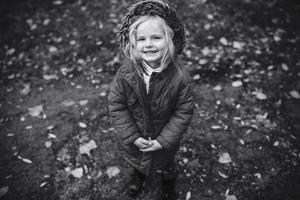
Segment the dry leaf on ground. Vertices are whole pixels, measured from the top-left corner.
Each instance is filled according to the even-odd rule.
[[[5,187],[1,187],[0,190],[0,198],[1,198],[8,192],[9,188],[8,186],[3,186]]]
[[[37,106],[28,108],[29,115],[33,117],[38,117],[41,113],[43,110],[43,105],[39,105]]]
[[[218,161],[218,162],[222,164],[226,164],[232,162],[232,160],[229,154],[230,153],[224,152],[226,153],[222,153],[219,158]]]
[[[120,169],[118,167],[114,166],[110,167],[106,170],[106,173],[110,179],[111,178],[116,176],[120,173]]]
[[[83,168],[79,167],[81,168],[77,168],[71,171],[71,174],[76,178],[81,178],[83,175]]]
[[[93,140],[92,140],[87,143],[80,145],[79,150],[80,153],[82,154],[86,154],[90,157],[91,157],[90,152],[92,150],[98,147],[97,146],[97,145],[95,141]]]

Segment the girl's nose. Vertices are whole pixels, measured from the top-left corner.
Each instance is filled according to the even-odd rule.
[[[150,40],[146,40],[146,47],[151,47],[152,45],[152,41]]]

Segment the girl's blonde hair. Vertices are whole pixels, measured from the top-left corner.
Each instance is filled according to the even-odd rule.
[[[160,63],[163,68],[166,68],[171,61],[175,59],[175,49],[174,45],[173,40],[172,41],[174,35],[173,31],[160,16],[152,16],[146,15],[138,18],[129,28],[129,40],[128,42],[123,49],[122,49],[126,57],[133,61],[137,70],[139,75],[142,76],[143,70],[140,66],[139,68],[138,65],[142,61],[137,52],[136,47],[136,40],[137,42],[136,34],[138,26],[142,23],[148,20],[150,20],[157,19],[159,22],[162,28],[166,38],[167,48],[167,49]]]

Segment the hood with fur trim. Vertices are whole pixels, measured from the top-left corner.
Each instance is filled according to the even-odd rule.
[[[174,10],[172,10],[168,4],[159,0],[146,0],[132,5],[129,9],[129,12],[125,16],[123,23],[118,33],[117,37],[120,44],[122,50],[129,41],[129,28],[139,17],[147,15],[154,16],[158,16],[165,20],[168,26],[173,30],[174,34],[173,41],[175,48],[175,54],[178,55],[182,53],[185,43],[185,35],[184,28],[183,24],[177,15]]]

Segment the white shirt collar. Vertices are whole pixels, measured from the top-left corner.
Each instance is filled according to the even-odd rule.
[[[154,69],[148,65],[144,60],[142,63],[142,64],[148,76],[149,74],[149,76],[154,72],[159,73],[160,72],[165,68],[163,66],[157,67],[159,68]]]

